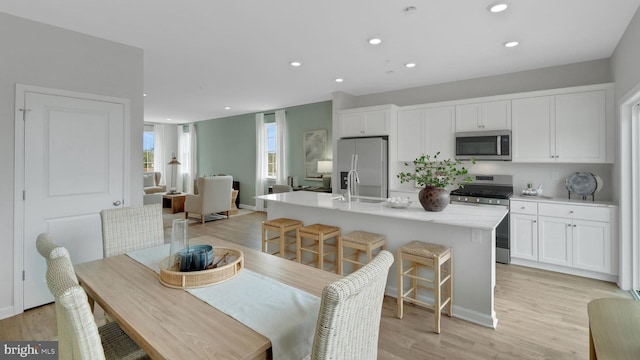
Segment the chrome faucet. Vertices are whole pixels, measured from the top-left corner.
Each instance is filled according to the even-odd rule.
[[[357,171],[354,169],[352,169],[348,172],[347,177],[347,190],[345,194],[345,200],[350,203],[352,196],[356,196],[356,183],[360,183],[359,178]]]

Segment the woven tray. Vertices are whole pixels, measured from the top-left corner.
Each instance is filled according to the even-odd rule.
[[[194,288],[203,287],[225,281],[236,276],[244,266],[243,253],[239,250],[228,248],[218,247],[214,247],[214,264],[220,260],[226,254],[226,258],[219,263],[218,267],[201,271],[181,272],[176,268],[170,269],[166,269],[160,266],[160,282],[167,287],[176,288]],[[160,264],[166,264],[168,258],[165,258]]]

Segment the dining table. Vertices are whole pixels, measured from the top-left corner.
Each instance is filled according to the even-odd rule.
[[[272,345],[269,339],[222,311],[198,298],[185,289],[167,287],[160,282],[158,273],[124,254],[75,265],[76,274],[81,285],[92,299],[153,359],[272,359]],[[342,277],[339,275],[210,236],[203,236],[189,240],[194,244],[209,244],[215,247],[237,249],[243,253],[244,268],[261,275],[320,298],[324,287]],[[280,320],[286,323],[287,317]]]

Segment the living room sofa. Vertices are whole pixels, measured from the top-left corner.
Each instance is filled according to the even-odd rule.
[[[143,198],[143,204],[146,205],[151,204],[162,203],[162,193],[166,192],[166,185],[160,185],[161,173],[159,172],[144,172],[143,175],[143,189],[144,193]]]

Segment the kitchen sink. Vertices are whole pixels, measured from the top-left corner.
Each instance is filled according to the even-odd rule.
[[[382,203],[386,201],[386,199],[372,198],[363,198],[355,197],[357,198],[352,198],[352,201],[366,203]]]
[[[387,200],[386,198],[382,198],[358,196],[352,196],[351,198],[351,202],[370,203],[382,203],[386,201]],[[343,202],[347,202],[345,198],[343,197],[337,197],[332,199],[334,199],[339,200]]]

